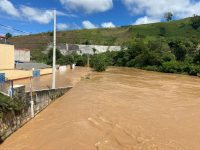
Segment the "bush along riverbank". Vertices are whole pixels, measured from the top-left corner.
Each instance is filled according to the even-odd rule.
[[[146,42],[142,39],[135,39],[127,42],[123,44],[122,50],[118,52],[107,52],[99,54],[90,55],[90,64],[92,68],[97,71],[103,71],[109,66],[133,67],[148,70],[169,73],[176,73],[192,75],[196,76],[200,74],[200,48],[199,41],[195,40],[176,39],[166,40],[162,39],[154,41],[150,41]],[[75,54],[70,55],[74,55],[75,61],[78,66],[85,66],[87,63],[87,55],[79,56]]]

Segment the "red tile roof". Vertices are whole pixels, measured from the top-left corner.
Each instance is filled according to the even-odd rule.
[[[0,38],[7,38],[5,36],[1,35],[0,34]]]

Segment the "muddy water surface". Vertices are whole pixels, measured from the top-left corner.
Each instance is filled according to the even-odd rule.
[[[0,147],[1,150],[92,150],[200,150],[200,79],[195,77],[166,74],[123,68],[111,68],[103,73],[92,73],[89,79],[85,79],[78,83],[73,89],[47,108],[35,118],[7,139]]]
[[[78,82],[80,81],[81,77],[83,77],[90,72],[90,69],[81,67],[75,67],[77,68],[73,70],[68,67],[70,66],[68,66],[63,70],[64,69],[60,70],[58,69],[56,72],[56,87],[60,87],[73,86]],[[30,91],[30,84],[32,81],[32,86],[33,90],[37,90],[51,88],[52,82],[52,74],[48,74],[50,75],[44,75],[40,77],[34,78],[33,77],[30,82],[30,79],[30,78],[18,80],[17,79],[14,83],[14,85],[25,85],[27,91]]]

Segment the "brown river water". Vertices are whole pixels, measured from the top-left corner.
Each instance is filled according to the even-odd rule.
[[[53,103],[27,124],[13,134],[0,146],[0,150],[200,150],[200,78],[181,75],[167,74],[124,68],[109,68],[105,73],[98,73],[92,72],[89,76],[90,79],[83,79],[75,85],[73,89]],[[82,68],[78,68],[73,72],[78,72]]]

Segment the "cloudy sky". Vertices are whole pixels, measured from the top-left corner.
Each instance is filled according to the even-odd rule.
[[[34,33],[50,31],[53,29],[53,15],[52,10],[55,9],[57,10],[57,30],[63,30],[82,29],[84,28],[88,29],[95,28],[110,28],[118,26],[128,25],[133,24],[143,24],[163,21],[163,16],[165,12],[171,11],[174,15],[174,19],[179,19],[192,16],[194,14],[200,14],[200,0],[0,0],[0,34],[4,34],[10,32],[15,35],[23,33],[1,26],[4,25],[9,26],[30,33]]]

